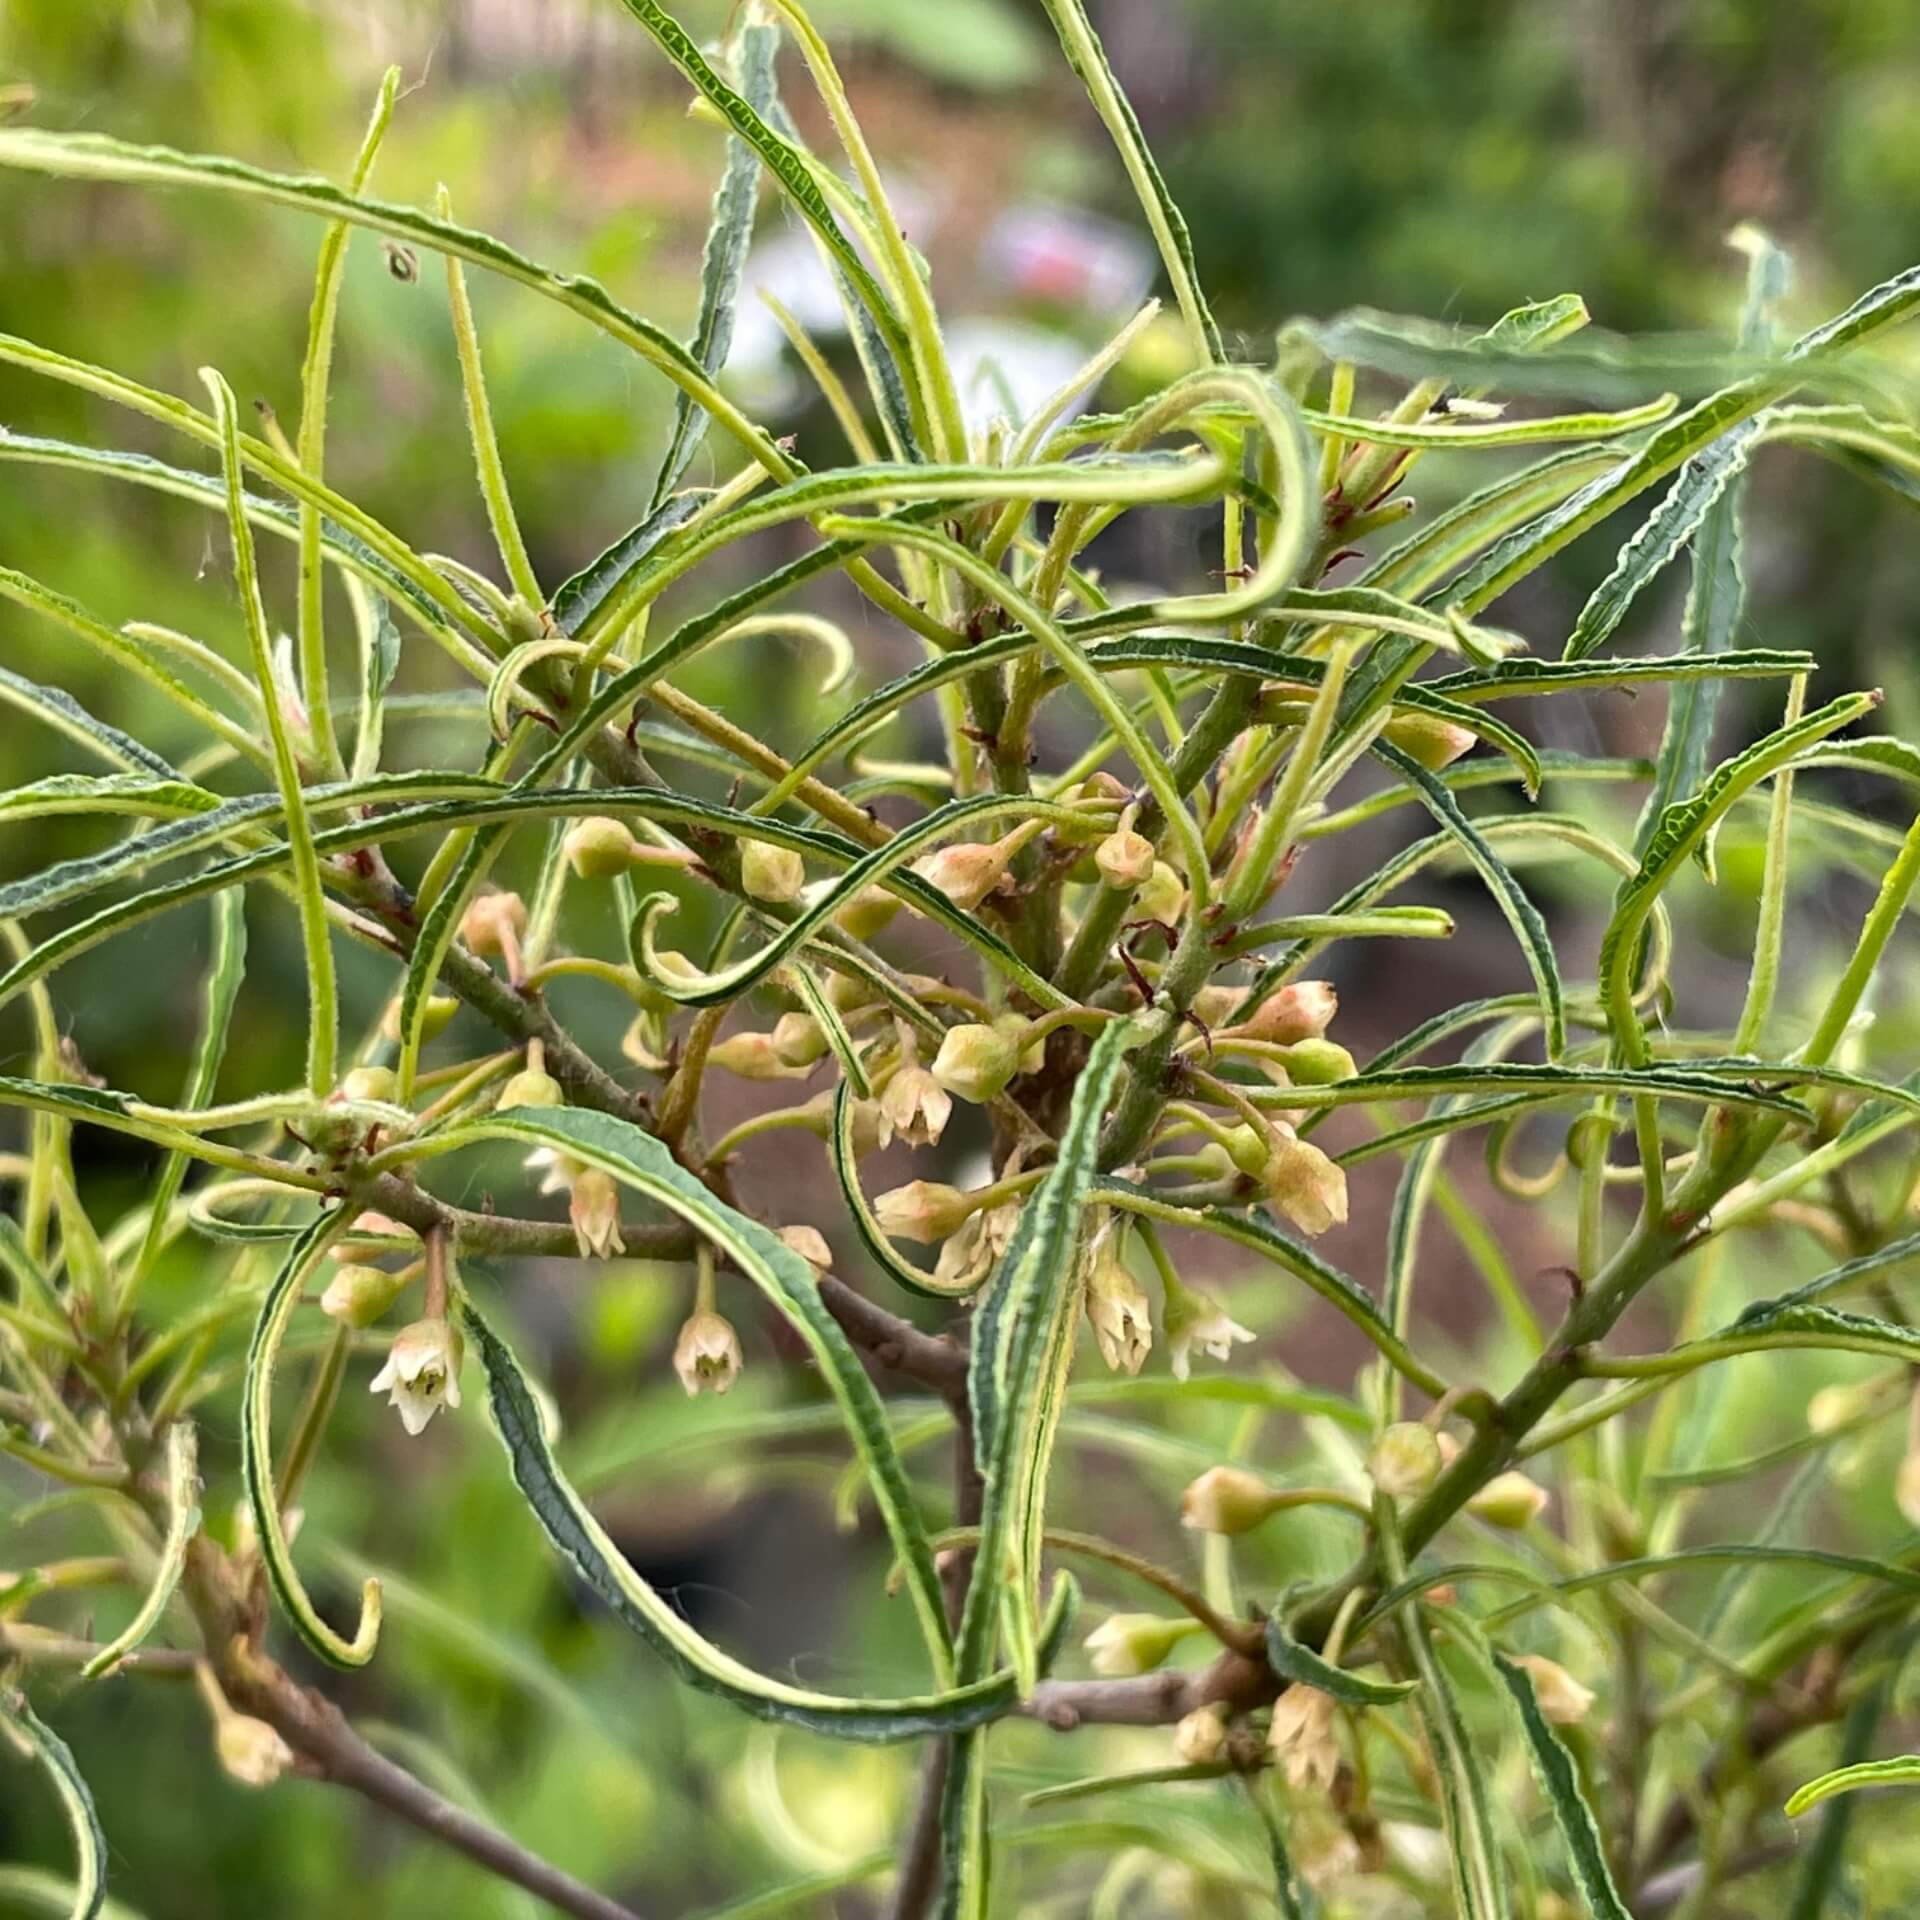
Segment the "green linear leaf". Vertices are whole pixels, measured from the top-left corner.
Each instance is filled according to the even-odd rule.
[[[1689,800],[1665,807],[1646,845],[1638,871],[1620,883],[1600,948],[1597,969],[1601,990],[1622,1045],[1639,1030],[1631,1006],[1628,973],[1640,931],[1663,889],[1714,826],[1746,791],[1794,759],[1800,751],[1871,711],[1878,702],[1874,694],[1841,696],[1796,723],[1775,730],[1722,764]]]
[[[183,1419],[169,1427],[166,1440],[166,1488],[169,1522],[153,1580],[134,1617],[120,1634],[94,1654],[81,1670],[83,1678],[94,1679],[109,1675],[140,1646],[158,1623],[177,1586],[185,1561],[188,1545],[201,1520],[197,1435],[191,1423]]]
[[[189,1110],[210,1104],[226,1050],[233,1010],[245,974],[247,945],[244,895],[236,891],[216,895],[212,911],[212,950],[203,989],[203,1011],[195,1047],[178,1105]],[[168,1155],[152,1185],[147,1228],[128,1283],[129,1294],[150,1268],[164,1241],[172,1209],[187,1172],[188,1157],[178,1150]]]
[[[1540,1001],[1547,1054],[1556,1061],[1566,1046],[1564,994],[1550,933],[1541,914],[1450,792],[1430,772],[1384,739],[1376,740],[1371,750],[1412,787],[1438,822],[1455,840],[1478,872],[1518,938]]]
[[[466,1136],[517,1138],[592,1163],[684,1220],[707,1238],[757,1286],[806,1343],[828,1384],[866,1469],[897,1555],[908,1570],[909,1585],[936,1670],[945,1678],[950,1642],[943,1595],[916,1498],[892,1441],[884,1406],[842,1331],[821,1300],[811,1267],[767,1229],[727,1206],[676,1162],[667,1146],[627,1121],[580,1108],[523,1109],[489,1118]]]
[[[517,281],[583,317],[628,346],[689,392],[773,475],[792,473],[794,465],[713,386],[697,363],[664,330],[618,303],[596,280],[549,270],[492,236],[410,207],[347,193],[323,177],[283,175],[222,156],[192,155],[159,145],[137,145],[94,134],[62,134],[36,128],[0,128],[0,164],[58,176],[200,187],[255,197],[375,230],[470,262]]]
[[[550,612],[561,633],[572,638],[630,574],[686,524],[711,496],[704,490],[696,489],[674,496],[654,506],[638,524],[576,574],[562,583],[552,596]]]
[[[1493,1667],[1511,1695],[1527,1738],[1535,1770],[1552,1810],[1592,1920],[1633,1920],[1612,1879],[1598,1826],[1582,1792],[1579,1775],[1563,1741],[1544,1716],[1528,1674],[1496,1649],[1492,1655]]]
[[[1513,659],[1418,683],[1396,697],[1418,690],[1450,697],[1458,704],[1591,688],[1624,687],[1640,681],[1684,683],[1705,680],[1781,677],[1813,671],[1819,663],[1814,655],[1798,651],[1763,649],[1716,651],[1703,648],[1645,659],[1559,660]]]
[[[1591,593],[1566,641],[1563,657],[1571,661],[1587,658],[1612,635],[1638,596],[1701,530],[1712,512],[1743,473],[1760,431],[1760,419],[1745,421],[1684,464],[1667,494],[1621,547],[1611,574]]]
[[[1920,1755],[1909,1754],[1847,1766],[1819,1776],[1803,1784],[1786,1802],[1784,1810],[1789,1817],[1793,1817],[1834,1796],[1876,1787],[1894,1785],[1920,1785]]]
[[[129,735],[99,720],[62,689],[43,686],[0,666],[0,699],[38,716],[71,739],[92,749],[111,764],[167,782],[182,782],[184,778],[164,760]]]
[[[36,818],[64,814],[102,813],[177,816],[205,813],[221,805],[220,796],[189,781],[134,772],[103,775],[56,774],[0,792],[0,819]]]
[[[97,1920],[105,1903],[106,1843],[91,1793],[67,1744],[37,1717],[24,1695],[9,1688],[0,1688],[0,1719],[22,1739],[52,1781],[72,1831],[76,1852],[76,1873],[71,1897],[70,1920]]]
[[[645,27],[680,72],[722,115],[739,138],[757,152],[773,177],[826,247],[896,349],[905,349],[906,333],[888,298],[836,219],[805,158],[767,124],[755,107],[716,73],[679,21],[653,0],[621,0],[629,12]]]
[[[1077,1081],[1054,1167],[1022,1206],[1017,1228],[975,1318],[968,1381],[976,1460],[983,1482],[980,1538],[956,1644],[960,1675],[971,1678],[990,1664],[996,1625],[1010,1619],[1025,1694],[1032,1684],[1031,1645],[1046,1476],[1079,1304],[1077,1255],[1105,1109],[1128,1053],[1140,1038],[1132,1022],[1121,1019],[1103,1029]]]
[[[1375,1681],[1332,1663],[1293,1636],[1287,1628],[1282,1609],[1276,1608],[1268,1617],[1265,1628],[1266,1657],[1270,1667],[1282,1680],[1308,1685],[1346,1705],[1359,1707],[1388,1705],[1401,1701],[1418,1689],[1419,1681]]]
[[[364,1581],[358,1626],[351,1642],[338,1634],[319,1616],[295,1568],[275,1485],[271,1433],[271,1403],[275,1369],[285,1333],[310,1275],[351,1222],[352,1209],[340,1209],[321,1215],[299,1235],[263,1296],[248,1347],[243,1394],[241,1441],[242,1476],[269,1584],[300,1640],[323,1661],[340,1669],[364,1666],[374,1653],[381,1623],[381,1591],[377,1578]]]
[[[712,377],[718,377],[731,348],[735,311],[753,230],[761,162],[756,146],[736,133],[728,140],[725,167],[715,194],[702,262],[700,301],[688,352]],[[743,100],[762,119],[768,118],[774,100],[779,31],[771,24],[749,23],[739,34],[736,68]],[[651,508],[663,506],[691,462],[705,432],[706,418],[684,391],[677,395],[673,431],[652,495]]]

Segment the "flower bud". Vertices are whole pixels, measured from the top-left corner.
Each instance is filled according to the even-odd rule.
[[[1549,1502],[1548,1492],[1522,1472],[1511,1470],[1497,1475],[1467,1502],[1467,1511],[1492,1525],[1509,1530],[1523,1530],[1539,1516]]]
[[[665,1072],[670,1064],[666,1054],[667,1036],[663,1015],[655,1010],[643,1007],[635,1016],[623,1035],[620,1043],[622,1055],[634,1064],[649,1072]]]
[[[1390,1424],[1377,1439],[1368,1459],[1368,1473],[1377,1489],[1394,1498],[1415,1497],[1427,1491],[1437,1479],[1443,1466],[1439,1444],[1432,1429],[1419,1422],[1405,1421]]]
[[[1291,1085],[1316,1086],[1333,1084],[1353,1077],[1358,1069],[1353,1056],[1347,1048],[1323,1037],[1315,1037],[1293,1043],[1286,1048],[1284,1063]]]
[[[708,1052],[708,1065],[749,1080],[766,1081],[804,1077],[809,1068],[790,1066],[781,1058],[771,1033],[747,1032],[733,1035],[713,1045]]]
[[[1223,1028],[1244,1003],[1247,996],[1244,988],[1222,985],[1207,985],[1196,994],[1190,1007],[1194,1015],[1207,1029]]]
[[[345,1101],[391,1103],[397,1091],[397,1077],[392,1069],[380,1066],[353,1068],[339,1082],[339,1094]]]
[[[976,1104],[988,1102],[1002,1092],[1020,1068],[1020,1048],[1017,1042],[993,1026],[970,1023],[947,1030],[931,1068],[932,1077],[951,1094]]]
[[[1871,1380],[1824,1387],[1815,1392],[1808,1401],[1806,1415],[1808,1428],[1814,1435],[1834,1432],[1866,1413],[1880,1394],[1878,1387]]]
[[[1173,1735],[1173,1747],[1177,1758],[1187,1766],[1211,1765],[1223,1756],[1226,1745],[1226,1722],[1224,1710],[1215,1702],[1197,1708],[1187,1714],[1176,1724]]]
[[[771,1032],[772,1051],[782,1064],[795,1068],[809,1068],[825,1056],[830,1047],[824,1031],[813,1014],[791,1011],[779,1016]]]
[[[1542,1715],[1550,1722],[1559,1725],[1569,1725],[1582,1721],[1594,1703],[1595,1694],[1554,1661],[1540,1655],[1529,1654],[1516,1657],[1513,1663],[1526,1671],[1532,1681]]]
[[[1429,772],[1439,772],[1470,751],[1476,745],[1476,735],[1469,730],[1435,715],[1417,711],[1395,714],[1383,729],[1385,739]]]
[[[1258,1476],[1233,1466],[1221,1465],[1208,1469],[1186,1488],[1181,1499],[1181,1524],[1189,1529],[1232,1536],[1248,1532],[1262,1524],[1277,1508],[1277,1495]]]
[[[1300,1682],[1288,1686],[1274,1703],[1268,1745],[1283,1769],[1289,1784],[1297,1788],[1312,1785],[1326,1790],[1332,1786],[1338,1770],[1339,1755],[1333,1732],[1335,1702],[1329,1694]]]
[[[866,1157],[882,1148],[881,1120],[877,1103],[871,1100],[856,1100],[853,1104],[852,1120],[853,1148],[856,1158]],[[823,1140],[831,1139],[836,1123],[837,1092],[827,1089],[795,1110],[796,1123]]]
[[[626,872],[640,860],[641,849],[635,837],[623,822],[607,817],[591,816],[579,820],[569,830],[563,839],[563,852],[577,877],[587,880],[607,879]]]
[[[1302,1232],[1316,1236],[1348,1219],[1346,1172],[1315,1145],[1297,1138],[1290,1127],[1280,1123],[1274,1130],[1264,1180],[1271,1205]]]
[[[349,1328],[365,1328],[382,1319],[409,1283],[408,1275],[390,1272],[370,1265],[346,1264],[339,1266],[323,1292],[320,1304],[324,1313]]]
[[[1124,783],[1105,771],[1098,771],[1082,782],[1071,796],[1061,796],[1083,811],[1074,823],[1055,822],[1050,830],[1055,843],[1069,847],[1080,847],[1104,838],[1109,831],[1113,806],[1124,807],[1132,797]]]
[[[919,1179],[875,1197],[872,1211],[883,1235],[929,1245],[945,1240],[957,1231],[973,1212],[976,1204],[971,1196],[951,1186]]]
[[[830,1247],[823,1235],[811,1225],[797,1224],[779,1228],[776,1236],[788,1249],[796,1254],[818,1273],[825,1273],[831,1269],[833,1257]]]
[[[581,1257],[612,1258],[624,1252],[624,1242],[621,1234],[619,1189],[610,1175],[594,1167],[579,1171],[572,1180],[569,1213]]]
[[[688,1396],[696,1396],[705,1389],[724,1396],[730,1389],[742,1366],[742,1356],[736,1331],[724,1317],[707,1308],[695,1311],[680,1328],[673,1355],[673,1366]]]
[[[1177,921],[1186,901],[1187,889],[1178,872],[1165,861],[1156,859],[1147,878],[1135,895],[1133,906],[1135,917],[1171,924]]]
[[[1146,1297],[1118,1250],[1118,1237],[1104,1232],[1097,1236],[1089,1261],[1085,1290],[1085,1309],[1103,1359],[1110,1369],[1136,1376],[1153,1344],[1150,1308]]]
[[[469,904],[462,918],[460,928],[461,938],[474,953],[482,955],[503,954],[511,961],[517,956],[518,944],[527,924],[527,909],[521,896],[513,892],[497,891],[480,895]]]
[[[1153,842],[1128,827],[1109,835],[1095,847],[1093,858],[1105,885],[1117,891],[1131,891],[1142,886],[1153,873],[1156,857]]]
[[[881,932],[896,915],[902,903],[894,894],[875,884],[863,888],[833,914],[834,923],[854,939],[867,940]]]
[[[382,1253],[404,1249],[412,1245],[416,1237],[411,1229],[383,1214],[369,1210],[357,1214],[347,1237],[334,1244],[333,1253],[336,1260],[349,1264],[370,1260]]]
[[[517,1072],[509,1078],[502,1088],[496,1105],[502,1111],[518,1107],[559,1107],[565,1104],[564,1090],[556,1079],[546,1071],[528,1068]]]
[[[1321,981],[1295,981],[1268,995],[1234,1031],[1237,1036],[1288,1045],[1323,1035],[1338,1009],[1338,996],[1331,984]]]
[[[1183,1640],[1200,1630],[1200,1623],[1187,1616],[1166,1617],[1143,1613],[1118,1613],[1109,1616],[1083,1643],[1096,1673],[1108,1677],[1125,1677],[1139,1675],[1159,1667]]]
[[[877,1098],[883,1123],[883,1140],[896,1135],[909,1146],[937,1145],[952,1111],[952,1097],[933,1074],[912,1060],[894,1073]]]
[[[1027,822],[993,843],[960,843],[938,849],[914,862],[912,870],[966,912],[975,910],[990,893],[1006,890],[1009,867],[1020,851],[1041,829],[1043,822]]]
[[[854,974],[837,972],[830,975],[826,983],[825,996],[830,1006],[843,1017],[877,1002],[878,996],[873,986],[864,978]]]
[[[370,1392],[388,1392],[391,1406],[398,1412],[409,1436],[419,1435],[442,1405],[457,1409],[461,1403],[458,1377],[463,1353],[462,1337],[446,1318],[428,1318],[408,1326],[395,1336],[384,1367],[370,1383]]]
[[[775,904],[787,904],[799,898],[805,883],[804,861],[798,852],[750,840],[742,853],[741,878],[743,890],[753,898]]]
[[[430,1041],[446,1028],[458,1011],[459,1001],[451,996],[434,995],[428,997],[423,1007],[420,1028],[422,1041]],[[389,1041],[398,1044],[401,1038],[401,1002],[396,999],[389,1004],[382,1021],[382,1033]]]
[[[230,1710],[220,1716],[215,1729],[216,1754],[221,1768],[238,1783],[253,1788],[264,1788],[275,1783],[294,1762],[294,1753],[276,1729],[262,1719]]]

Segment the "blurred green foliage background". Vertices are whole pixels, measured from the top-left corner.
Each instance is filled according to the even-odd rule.
[[[1920,255],[1920,0],[1367,0],[1107,0],[1094,8],[1188,218],[1223,321],[1254,355],[1287,317],[1356,303],[1468,320],[1571,288],[1613,329],[1700,330],[1723,325],[1739,276],[1720,239],[1738,219],[1762,220],[1797,257],[1796,315],[1815,317]],[[419,1445],[350,1404],[307,1500],[305,1562],[336,1593],[365,1558],[389,1570],[390,1633],[380,1661],[337,1695],[404,1758],[582,1876],[665,1915],[844,1863],[885,1845],[911,1799],[911,1758],[774,1737],[671,1685],[633,1644],[597,1627],[556,1577],[477,1420],[439,1422]],[[0,8],[0,88],[32,88],[35,119],[303,169],[345,169],[383,64],[400,61],[411,84],[380,163],[376,191],[424,205],[445,180],[458,215],[684,329],[721,141],[612,0],[7,0]],[[711,1628],[769,1667],[850,1683],[911,1670],[870,1533],[835,1531],[829,1505],[839,1465],[810,1421],[811,1389],[762,1325],[747,1328],[748,1374],[726,1403],[684,1401],[665,1364],[679,1281],[623,1263],[520,1275],[512,1309],[562,1399],[569,1450],[626,1548]],[[1136,226],[1121,178],[1038,15],[1024,0],[820,0],[877,150],[927,202],[937,289],[948,315],[1090,346],[1124,317],[1004,269],[994,222],[1023,203]],[[292,1783],[255,1798],[207,1765],[205,1716],[189,1688],[126,1681],[73,1696],[60,1716],[104,1809],[117,1892],[153,1920],[526,1911],[527,1902],[327,1790]],[[209,362],[292,421],[318,227],[298,216],[194,198],[0,176],[0,326],[197,400],[196,367]],[[557,581],[638,517],[665,437],[670,391],[606,340],[529,296],[473,276],[497,423],[536,567]],[[354,239],[342,313],[328,477],[424,550],[487,561],[437,261],[407,283],[364,234]],[[1909,507],[1785,459],[1758,475],[1750,643],[1814,648],[1832,684],[1886,683],[1895,731],[1918,721],[1909,638],[1920,573]],[[0,442],[0,553],[101,614],[226,636],[234,619],[224,542],[197,508],[6,460]],[[202,929],[179,919],[140,930],[63,973],[58,997],[84,1058],[112,1083],[164,1097],[182,1071]],[[1230,1409],[1182,1409],[1155,1447],[1077,1451],[1090,1502],[1127,1500],[1145,1537],[1177,1555],[1176,1490],[1236,1435]],[[261,909],[233,1060],[251,1088],[290,1080],[300,1047],[292,918]],[[0,664],[62,685],[166,754],[182,746],[134,689],[19,609],[0,609]],[[12,370],[0,372],[0,427],[186,457],[145,422]],[[797,738],[815,696],[799,654],[715,658],[693,688],[744,723]],[[1488,965],[1475,903],[1460,944],[1409,985],[1372,953],[1347,985],[1364,1040],[1366,990],[1425,1011]],[[1603,533],[1514,600],[1503,617],[1551,645],[1613,553]],[[1234,1305],[1303,1376],[1346,1385],[1352,1351],[1277,1337],[1292,1305],[1259,1280]],[[0,1858],[57,1864],[64,1844],[52,1815],[10,1770],[0,1797]],[[840,458],[829,418],[769,365],[751,375],[814,465]],[[1138,1910],[1205,1913],[1234,1850],[1195,1815],[1190,1878]],[[1742,866],[1730,835],[1726,954],[1706,922],[1688,971],[1700,994],[1737,975]],[[60,741],[0,709],[0,775],[8,784],[68,766]],[[824,1179],[811,1141],[755,1163],[799,1219]],[[0,878],[89,844],[58,820],[0,842]],[[1283,1542],[1293,1578],[1338,1561],[1346,1538],[1303,1519]],[[107,1200],[136,1193],[144,1164],[91,1140],[85,1177]],[[1658,739],[1656,700],[1591,716],[1627,752]],[[233,1491],[231,1395],[207,1409],[211,1491]],[[1121,551],[1115,564],[1196,572],[1205,561],[1180,544]],[[1101,1764],[1159,1758],[1165,1736],[1110,1734]],[[191,1244],[171,1261],[158,1310],[196,1296]],[[619,1024],[590,999],[570,1009],[612,1058]],[[1816,899],[1795,964],[1818,969],[1828,922]],[[1722,1434],[1762,1444],[1770,1412],[1757,1398]],[[0,1017],[0,1066],[29,1044],[18,1008]],[[443,662],[408,654],[402,688],[440,685]],[[355,961],[360,1012],[376,1009],[379,971]],[[398,735],[403,759],[449,748],[420,730]],[[1679,576],[1636,619],[1673,620]],[[722,6],[688,5],[696,31],[719,31]],[[285,553],[268,581],[289,618]],[[1035,1769],[1064,1762],[1030,1734]]]

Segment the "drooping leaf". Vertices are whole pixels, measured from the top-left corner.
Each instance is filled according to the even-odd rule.
[[[148,1590],[129,1625],[90,1658],[82,1670],[83,1677],[93,1679],[112,1674],[143,1642],[160,1620],[177,1586],[185,1562],[188,1546],[201,1518],[197,1436],[190,1421],[178,1420],[167,1431],[165,1462],[168,1527]]]
[[[76,1868],[68,1920],[97,1920],[105,1904],[106,1844],[92,1795],[67,1744],[39,1719],[23,1695],[9,1687],[0,1687],[0,1721],[19,1737],[49,1777],[61,1801],[75,1844]]]
[[[1494,1668],[1513,1699],[1537,1775],[1570,1858],[1576,1880],[1592,1920],[1633,1920],[1613,1880],[1598,1825],[1582,1790],[1579,1773],[1562,1739],[1545,1717],[1528,1673],[1496,1649],[1492,1656]]]

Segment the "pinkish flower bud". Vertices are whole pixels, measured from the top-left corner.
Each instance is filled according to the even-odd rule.
[[[470,903],[462,918],[460,928],[461,938],[474,953],[484,955],[500,954],[508,958],[511,967],[518,957],[519,942],[527,923],[527,909],[521,896],[513,892],[498,891],[482,894]]]
[[[917,1180],[875,1197],[873,1211],[881,1232],[889,1237],[930,1245],[944,1240],[957,1231],[976,1208],[972,1197],[949,1185]]]
[[[1338,1771],[1339,1755],[1333,1732],[1335,1702],[1329,1694],[1298,1682],[1287,1687],[1274,1704],[1268,1744],[1290,1785],[1299,1788],[1311,1784],[1324,1790],[1331,1787]]]
[[[1232,1031],[1236,1036],[1287,1045],[1323,1035],[1338,1009],[1338,996],[1331,984],[1323,981],[1298,981],[1287,984],[1268,996]]]
[[[786,1247],[808,1263],[818,1273],[826,1273],[831,1269],[833,1257],[828,1242],[816,1228],[802,1223],[778,1228],[777,1237]]]
[[[713,1045],[708,1052],[708,1065],[749,1080],[768,1081],[805,1077],[808,1068],[790,1066],[781,1057],[771,1033],[748,1032],[733,1035]]]
[[[1476,745],[1476,736],[1469,730],[1436,715],[1414,711],[1395,714],[1383,729],[1385,739],[1429,772],[1439,772],[1469,752]]]
[[[1514,1664],[1525,1670],[1531,1679],[1542,1715],[1550,1722],[1559,1725],[1575,1724],[1584,1719],[1595,1701],[1595,1694],[1554,1661],[1541,1655],[1528,1654],[1516,1657]]]

